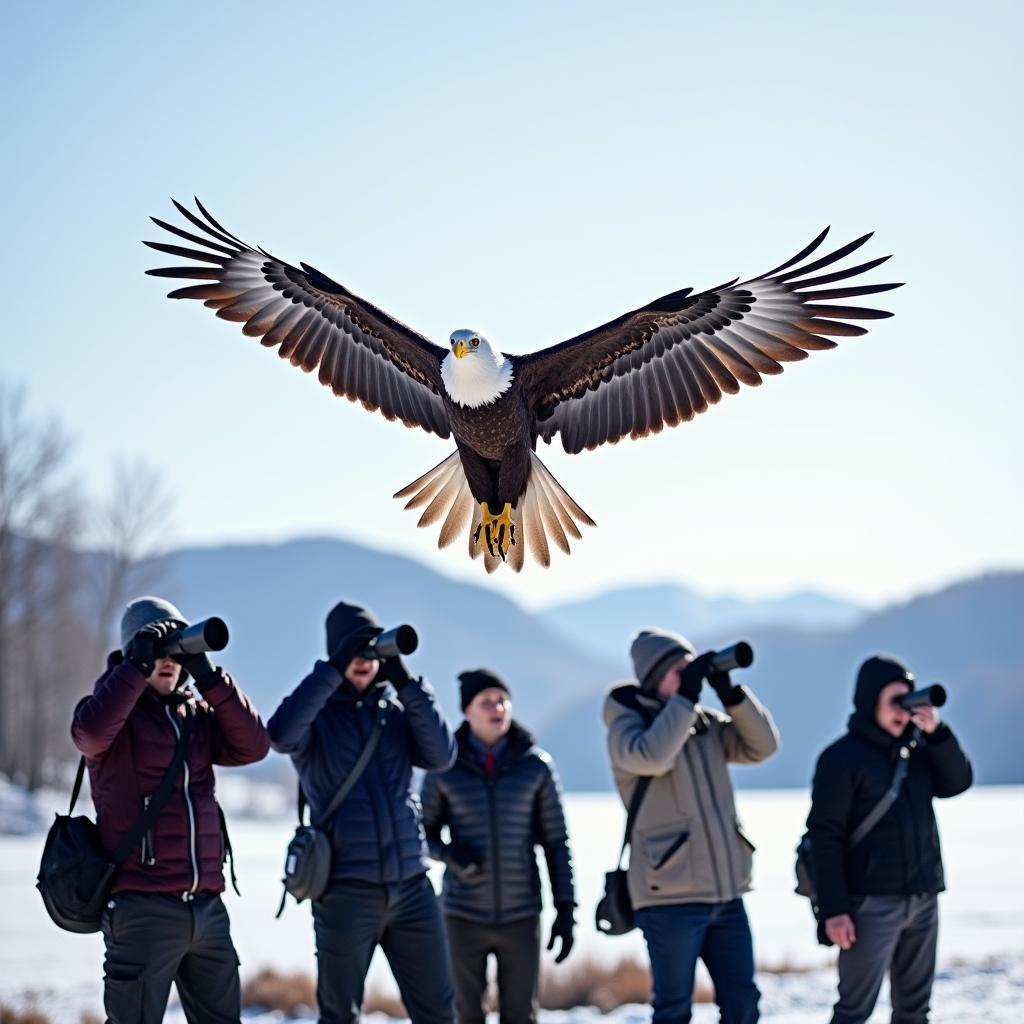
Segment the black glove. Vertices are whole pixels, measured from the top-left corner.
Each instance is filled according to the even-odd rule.
[[[451,844],[447,847],[446,856],[446,863],[454,872],[461,881],[470,882],[481,875],[481,866],[472,853],[464,847],[456,844]]]
[[[159,643],[172,629],[172,624],[168,622],[149,623],[141,628],[132,638],[129,642],[125,653],[125,659],[136,667],[140,673],[148,678],[153,672],[158,655],[157,650]]]
[[[575,923],[573,915],[574,904],[568,901],[564,901],[557,904],[557,911],[546,949],[551,952],[557,939],[561,940],[560,950],[555,959],[555,963],[560,963],[568,957],[574,943],[574,927]]]
[[[707,675],[707,683],[713,688],[724,706],[728,707],[737,705],[745,698],[741,688],[732,684],[729,672],[712,672]]]
[[[183,670],[188,673],[195,682],[197,689],[202,691],[216,681],[212,678],[215,668],[206,651],[195,654],[187,654],[183,653],[172,655],[173,660],[182,666]]]
[[[679,679],[678,694],[694,703],[697,701],[711,661],[714,656],[714,652],[706,652],[693,660],[679,671]]]
[[[328,662],[340,673],[344,675],[353,660],[361,655],[370,641],[383,632],[383,628],[366,626],[358,629],[342,638],[333,651],[329,653]]]
[[[398,690],[412,681],[411,677],[400,657],[396,655],[382,660],[377,677],[387,680]]]

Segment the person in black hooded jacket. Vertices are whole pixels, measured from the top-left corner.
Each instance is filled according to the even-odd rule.
[[[907,667],[890,657],[876,656],[867,659],[859,670],[847,733],[823,751],[816,764],[808,826],[811,843],[811,866],[818,892],[820,940],[840,947],[838,997],[831,1024],[859,1024],[871,1017],[886,970],[890,973],[893,1024],[914,1024],[927,1021],[934,972],[938,923],[937,896],[945,887],[938,832],[932,806],[933,797],[947,798],[963,793],[972,783],[972,767],[953,734],[930,705],[906,711],[896,701],[913,689],[914,676]],[[896,766],[900,757],[908,758],[907,772],[895,801],[868,834],[855,846],[850,843],[851,834],[881,800],[893,781]]]
[[[573,869],[558,777],[550,756],[536,745],[530,733],[513,719],[508,685],[493,672],[483,669],[460,674],[461,705],[466,719],[456,733],[458,752],[455,766],[446,773],[428,773],[422,791],[423,822],[431,855],[446,864],[442,895],[460,1024],[483,1024],[487,958],[493,954],[497,961],[501,1024],[531,1024],[536,1020],[539,982],[541,887],[534,846],[543,846],[556,914],[547,948],[561,940],[556,962],[566,959],[572,946],[574,897]],[[441,839],[446,826],[451,841]]]

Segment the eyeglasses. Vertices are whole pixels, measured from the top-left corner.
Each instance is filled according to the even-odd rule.
[[[503,707],[509,706],[511,702],[509,698],[483,698],[476,705],[485,710],[496,710]]]

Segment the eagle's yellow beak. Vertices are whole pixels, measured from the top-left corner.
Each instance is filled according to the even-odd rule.
[[[453,351],[455,356],[460,359],[469,353],[470,349],[462,339],[456,341]]]

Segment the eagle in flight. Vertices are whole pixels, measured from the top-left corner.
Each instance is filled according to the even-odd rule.
[[[505,355],[476,329],[453,330],[446,350],[306,263],[296,267],[244,242],[223,228],[196,199],[197,213],[174,200],[175,208],[198,233],[153,217],[158,227],[201,248],[147,241],[151,248],[188,261],[187,265],[150,269],[151,276],[197,281],[169,292],[169,298],[197,299],[307,373],[316,370],[321,383],[367,409],[445,438],[454,435],[456,451],[396,494],[410,508],[423,508],[418,526],[441,522],[439,548],[451,544],[467,527],[470,556],[482,556],[488,573],[504,561],[519,572],[527,546],[542,565],[550,564],[550,541],[568,553],[581,525],[596,525],[545,468],[535,452],[538,439],[550,443],[557,433],[566,452],[575,453],[628,437],[636,439],[691,419],[743,385],[754,386],[811,351],[836,347],[833,338],[863,335],[867,329],[849,322],[889,317],[891,312],[835,302],[897,288],[900,284],[848,284],[890,258],[886,256],[836,270],[835,265],[867,242],[870,233],[808,262],[826,238],[827,228],[795,256],[769,272],[739,283],[737,279],[699,293],[684,287],[562,343],[525,355]]]

